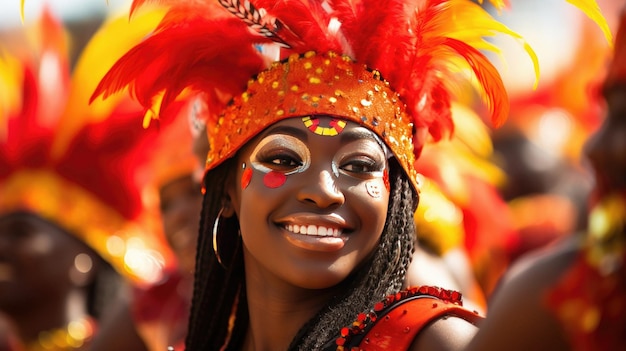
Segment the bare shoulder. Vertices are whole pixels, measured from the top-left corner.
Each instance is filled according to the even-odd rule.
[[[429,324],[423,331],[419,333],[411,346],[410,351],[448,351],[463,350],[472,339],[478,330],[475,325],[461,318],[453,316],[446,316],[438,319]]]
[[[503,279],[502,285],[506,286],[516,282],[531,283],[535,285],[544,285],[554,283],[551,279],[560,276],[569,266],[579,251],[579,237],[573,236],[553,245],[541,250],[534,251],[521,257],[507,272]]]
[[[544,299],[549,290],[567,270],[574,260],[578,251],[576,246],[572,240],[562,244],[547,251],[535,254],[524,259],[510,270],[490,302],[486,319],[479,325],[480,329],[469,345],[466,351],[477,350],[485,351],[496,350],[562,350],[569,349],[565,338],[559,325],[545,305]]]

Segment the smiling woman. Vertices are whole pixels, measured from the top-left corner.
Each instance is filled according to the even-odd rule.
[[[104,77],[93,98],[107,96],[127,86],[146,109],[148,120],[156,113],[166,113],[175,100],[199,95],[208,107],[206,121],[209,144],[204,181],[205,188],[187,350],[460,350],[474,333],[478,314],[464,308],[460,294],[443,288],[406,286],[408,269],[416,245],[414,219],[420,188],[414,163],[429,136],[436,140],[452,132],[451,106],[455,84],[462,81],[459,69],[465,69],[478,83],[495,125],[501,123],[509,111],[506,93],[498,72],[482,53],[484,32],[518,36],[496,21],[476,2],[463,0],[448,1],[376,0],[291,1],[257,0],[155,1],[135,0],[131,11],[137,13],[146,1],[166,4],[169,12],[154,33],[120,59]],[[503,0],[491,2],[501,9]],[[593,17],[603,24],[601,14]]]

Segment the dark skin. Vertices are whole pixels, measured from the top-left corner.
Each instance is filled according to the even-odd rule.
[[[488,317],[481,325],[478,333],[467,349],[484,351],[499,350],[572,350],[561,326],[555,318],[553,313],[547,309],[544,300],[546,293],[570,268],[580,250],[578,237],[572,236],[557,246],[542,253],[527,257],[510,272],[492,301]],[[596,185],[595,194],[599,198],[615,193],[623,193],[626,189],[626,181],[624,175],[626,171],[626,88],[622,85],[611,88],[605,92],[608,112],[602,126],[586,145],[586,153],[596,175]]]
[[[184,275],[193,279],[193,273],[195,265],[195,258],[197,237],[199,229],[199,214],[201,210],[202,202],[202,196],[199,184],[193,179],[191,175],[185,175],[166,184],[159,189],[160,206],[164,230],[168,243],[174,252],[178,261],[180,270]]]
[[[202,197],[199,185],[189,174],[166,183],[159,190],[160,206],[164,231],[169,244],[176,256],[183,279],[179,291],[188,291],[190,300],[195,260],[196,238],[197,237]],[[127,298],[121,300],[113,308],[111,315],[100,327],[98,335],[92,344],[92,351],[100,350],[104,351],[115,350],[139,351],[149,349],[138,333],[131,312],[131,301]]]
[[[25,343],[36,341],[40,332],[57,328],[63,328],[70,322],[88,316],[86,287],[92,280],[97,267],[97,260],[85,245],[58,226],[36,215],[23,212],[4,214],[0,216],[0,265],[3,273],[0,279],[0,308],[12,321],[21,340]],[[78,254],[91,255],[92,268],[82,273],[74,262]]]
[[[238,155],[236,180],[228,186],[223,216],[237,215],[240,220],[241,234],[243,240],[247,293],[250,322],[243,349],[260,351],[286,349],[300,327],[315,315],[337,293],[336,286],[360,265],[376,248],[385,222],[389,193],[384,187],[383,174],[388,165],[385,150],[367,129],[350,122],[338,136],[333,137],[317,135],[308,130],[299,118],[291,118],[277,123],[248,143]],[[475,333],[475,327],[466,321],[452,317],[436,321],[426,328],[415,341],[411,350],[457,350]],[[296,233],[295,226],[314,227],[308,234]],[[321,117],[319,125],[329,125],[330,117]],[[250,183],[242,182],[245,172],[251,172]]]
[[[595,135],[589,140],[586,146],[586,153],[595,173],[596,185],[596,193],[600,196],[614,192],[622,191],[626,190],[626,140],[626,82],[622,82],[621,84],[606,91],[605,96],[607,104],[608,112],[602,125]]]
[[[99,326],[98,332],[95,336],[91,344],[90,351],[106,351],[110,350],[129,351],[147,351],[148,349],[139,335],[133,322],[130,305],[130,303],[127,299],[123,299],[111,307],[108,317],[103,319],[102,323]]]
[[[546,350],[571,350],[560,327],[550,311],[546,308],[543,299],[548,290],[567,270],[577,254],[577,248],[573,240],[561,244],[558,249],[526,257],[516,264],[502,283],[502,288],[495,293],[494,297],[490,303],[488,317],[480,325],[480,329],[466,350]]]

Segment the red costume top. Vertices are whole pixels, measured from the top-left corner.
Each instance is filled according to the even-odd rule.
[[[444,316],[455,316],[476,323],[482,318],[477,312],[468,310],[462,306],[462,295],[458,292],[430,286],[423,286],[410,288],[389,296],[384,300],[376,304],[370,311],[359,314],[353,324],[342,328],[337,339],[330,341],[325,350],[347,351],[351,350],[374,351],[392,350],[397,351],[408,350],[419,332],[423,330],[429,323]]]

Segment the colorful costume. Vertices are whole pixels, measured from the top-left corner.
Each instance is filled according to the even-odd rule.
[[[19,74],[23,78],[13,81],[17,84],[8,86],[8,91],[24,91],[18,100],[8,104],[1,117],[0,180],[0,206],[2,213],[22,210],[31,211],[74,233],[97,251],[123,275],[139,283],[158,280],[167,258],[167,252],[161,254],[163,239],[146,232],[138,223],[142,218],[141,184],[135,173],[147,160],[149,145],[158,133],[157,129],[145,131],[135,118],[141,111],[131,100],[119,98],[88,106],[88,92],[107,65],[101,53],[115,49],[107,39],[119,30],[133,36],[124,44],[118,41],[120,51],[142,36],[147,24],[160,18],[147,16],[136,19],[134,34],[120,19],[116,24],[109,24],[109,32],[101,31],[83,52],[70,79],[66,53],[67,43],[63,41],[63,33],[57,22],[48,15],[41,22],[44,48],[34,59],[52,57],[57,65],[47,72],[27,59]],[[40,81],[38,77],[55,72],[57,80]],[[6,56],[6,63],[18,62],[10,56]]]
[[[462,299],[460,293],[435,287],[423,286],[404,290],[388,297],[374,306],[370,312],[359,314],[353,324],[342,328],[337,339],[330,343],[325,350],[332,351],[340,351],[357,349],[366,351],[405,350],[409,348],[418,333],[429,323],[443,316],[456,316],[475,323],[482,319],[477,312],[472,312],[462,307]]]
[[[602,200],[590,214],[590,231],[580,244],[581,249],[575,261],[555,286],[550,289],[545,301],[565,330],[573,350],[580,351],[605,350],[620,350],[626,346],[626,240],[625,236],[626,194],[623,192]]]
[[[162,238],[149,231],[146,225],[150,218],[143,212],[142,182],[137,171],[147,162],[150,150],[158,133],[158,129],[145,130],[138,119],[143,113],[142,109],[130,99],[122,97],[89,106],[88,97],[98,79],[116,57],[114,51],[124,51],[143,36],[161,17],[162,13],[152,13],[136,18],[131,27],[125,19],[107,22],[83,51],[71,77],[67,53],[69,45],[66,34],[60,23],[46,11],[32,34],[37,41],[22,54],[12,48],[3,48],[0,57],[0,86],[3,92],[0,105],[0,217],[23,212],[34,214],[74,235],[94,250],[122,276],[137,284],[150,284],[160,279],[171,259]],[[82,348],[90,341],[97,323],[94,319],[88,318],[42,335],[37,345],[27,345],[27,350],[65,350]],[[76,329],[81,338],[74,337]]]
[[[457,83],[470,74],[488,108],[494,126],[501,125],[508,113],[508,99],[498,72],[480,50],[496,48],[484,41],[484,36],[502,33],[521,40],[519,36],[495,20],[475,2],[462,0],[398,1],[287,1],[255,0],[183,1],[165,0],[169,11],[154,33],[120,59],[102,80],[92,98],[107,97],[126,87],[146,109],[147,116],[167,114],[175,102],[198,94],[207,104],[206,124],[210,147],[206,164],[208,175],[230,159],[249,141],[271,125],[289,118],[300,118],[312,133],[331,137],[340,134],[347,121],[364,126],[383,142],[415,195],[420,189],[415,162],[428,138],[438,141],[452,132],[451,104]],[[221,213],[218,196],[206,193],[204,221],[213,223],[213,246],[210,241],[210,224],[201,228],[194,298],[187,349],[240,349],[248,320],[244,286],[235,261],[225,260],[216,240]],[[418,288],[399,292],[409,259],[408,254],[393,262],[386,262],[381,270],[389,279],[381,289],[408,298],[405,306],[434,305],[430,298],[420,299],[414,295],[429,295]],[[420,324],[449,313],[469,319],[475,319],[473,312],[461,311],[456,293],[450,293],[453,309],[433,309],[424,320],[410,320],[416,333],[421,330]],[[359,337],[348,327],[329,347],[341,350]],[[273,188],[283,184],[287,174],[270,171],[264,179],[266,187]],[[394,252],[408,252],[407,247],[379,246],[373,254],[392,258]],[[244,190],[250,182],[251,168],[242,167],[241,186]],[[149,0],[135,0],[130,11],[135,14]],[[393,319],[403,309],[393,308],[388,311],[374,308]],[[331,122],[323,126],[317,116],[330,116]],[[305,342],[318,343],[320,336],[311,334]],[[397,244],[404,243],[404,233],[396,231]],[[369,328],[372,315],[366,315],[356,323],[367,322]],[[586,10],[597,20],[597,9],[592,6]],[[389,174],[384,173],[385,187],[390,191]],[[362,296],[372,303],[382,295]],[[499,10],[505,6],[504,1],[492,0]],[[384,328],[384,316],[373,328]],[[212,287],[204,272],[217,281]],[[423,306],[410,318],[422,316]],[[379,194],[375,189],[367,189],[374,198]],[[412,340],[406,340],[399,349],[408,347]],[[525,44],[526,51],[533,57],[532,50]],[[431,292],[439,299],[441,290]],[[392,327],[388,335],[400,330]]]

